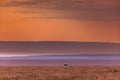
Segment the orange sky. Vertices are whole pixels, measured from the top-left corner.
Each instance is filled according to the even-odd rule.
[[[120,13],[117,9],[117,8],[119,4],[116,1],[118,0],[110,0],[110,2],[107,0],[99,2],[99,1],[95,3],[94,4],[89,2],[89,3],[85,0],[86,2],[82,0],[78,0],[78,1],[82,1],[85,3],[78,3],[76,4],[75,0],[65,1],[61,1],[59,0],[56,2],[53,0],[52,1],[48,0],[45,2],[43,2],[39,0],[35,2],[34,0],[22,0],[24,1],[18,0],[3,0],[5,1],[0,1],[0,41],[73,41],[102,42],[111,42],[120,43],[120,15],[117,13]],[[89,8],[90,5],[96,6],[97,8]],[[82,9],[78,6],[82,5]],[[70,3],[66,4],[66,2],[67,1]],[[50,1],[49,3],[47,1]]]

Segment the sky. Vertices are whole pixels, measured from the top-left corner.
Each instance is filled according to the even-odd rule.
[[[90,42],[105,42],[120,43],[120,0],[0,0],[0,41],[71,41]]]

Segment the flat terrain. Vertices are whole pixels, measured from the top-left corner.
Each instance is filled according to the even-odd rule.
[[[21,66],[17,67],[19,66],[14,67],[6,66],[1,66],[0,69],[0,80],[120,80],[120,67],[118,66],[108,66],[110,67],[106,66],[81,66],[75,67],[71,66],[67,67],[59,66],[53,66],[55,67],[51,66],[52,67],[45,66],[37,67],[39,66],[34,67],[36,66]]]

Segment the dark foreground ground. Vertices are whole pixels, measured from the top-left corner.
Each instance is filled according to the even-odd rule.
[[[12,67],[6,66],[1,66],[0,69],[0,80],[120,80],[120,67],[118,66],[77,66],[75,67],[71,66],[67,67],[59,66],[48,66],[50,67],[46,66],[40,66],[42,67],[34,66],[21,66],[17,67],[17,66]]]

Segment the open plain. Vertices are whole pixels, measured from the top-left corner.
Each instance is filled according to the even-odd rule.
[[[1,66],[0,69],[0,80],[120,80],[120,67],[118,66]]]

